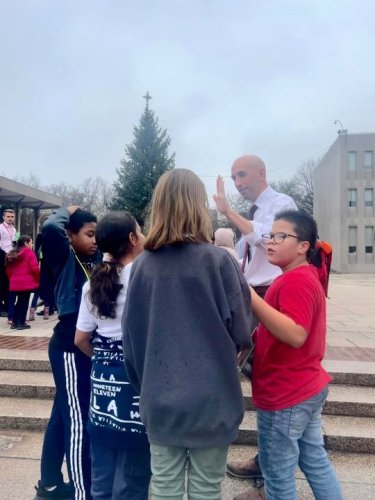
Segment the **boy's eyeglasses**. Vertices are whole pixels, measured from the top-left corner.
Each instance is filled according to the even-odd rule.
[[[264,244],[268,243],[272,240],[275,244],[280,244],[284,242],[287,237],[292,237],[302,241],[302,239],[296,235],[291,234],[283,232],[278,232],[276,233],[270,233],[262,234],[262,241]]]

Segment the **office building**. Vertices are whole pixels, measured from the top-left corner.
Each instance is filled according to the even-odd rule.
[[[349,134],[344,130],[340,130],[337,138],[315,169],[314,174],[314,215],[318,224],[320,238],[329,241],[333,246],[333,270],[345,273],[375,273],[374,242],[374,228],[375,224],[374,207],[374,196],[375,182],[374,167],[375,133],[367,133]]]

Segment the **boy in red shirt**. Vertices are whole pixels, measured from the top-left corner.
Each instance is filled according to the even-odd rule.
[[[341,500],[342,496],[337,478],[324,448],[321,426],[321,411],[327,396],[330,377],[321,365],[325,349],[326,327],[326,310],[325,295],[315,267],[308,262],[317,241],[317,226],[311,215],[302,210],[282,212],[276,216],[271,233],[262,235],[269,262],[280,267],[283,274],[275,279],[263,300],[252,289],[252,308],[260,323],[256,335],[252,385],[253,399],[257,412],[259,460],[264,479],[264,491],[251,490],[235,497],[235,500],[248,500],[265,497],[269,500],[293,500],[297,499],[295,479],[295,472],[298,465],[307,478],[316,499],[325,500]]]

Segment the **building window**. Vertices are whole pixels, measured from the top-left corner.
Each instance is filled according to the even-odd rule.
[[[357,249],[357,227],[355,226],[349,226],[349,244],[348,248],[349,254],[351,254],[356,253]]]
[[[373,151],[365,151],[364,156],[364,167],[367,168],[372,168],[373,164]]]
[[[371,188],[366,188],[364,192],[364,201],[365,207],[373,207],[373,202],[374,190]]]
[[[356,151],[349,151],[348,154],[348,170],[352,172],[356,171],[357,155]]]
[[[351,207],[356,207],[357,205],[357,189],[348,189],[348,206]]]
[[[372,254],[373,252],[374,238],[374,227],[372,226],[366,226],[365,229],[365,253],[368,254]]]

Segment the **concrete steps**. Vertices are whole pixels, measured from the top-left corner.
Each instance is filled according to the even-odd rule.
[[[54,385],[47,354],[43,351],[22,351],[0,350],[0,429],[17,429],[43,431],[49,418],[54,392]],[[333,367],[330,371],[334,381],[330,388],[329,397],[324,410],[323,427],[327,449],[337,451],[375,453],[375,369],[366,367],[362,372],[348,371],[347,373]],[[257,439],[255,413],[252,403],[250,382],[243,380],[242,385],[246,412],[236,444],[249,445],[256,445]]]
[[[327,450],[349,452],[370,453],[375,454],[375,427],[373,418],[324,415],[323,420],[323,432]],[[51,411],[52,401],[44,399],[19,397],[8,397],[2,396],[0,400],[0,429],[12,429],[41,431],[45,428]],[[239,435],[235,444],[255,446],[257,442],[256,415],[254,411],[247,411],[240,427]]]
[[[366,417],[375,417],[375,387],[360,386],[356,387],[335,384],[331,384],[328,399],[324,408],[324,414],[345,416]],[[42,372],[18,370],[2,370],[0,373],[0,396],[13,397],[25,397],[44,399],[49,399],[53,398],[55,392],[52,374],[48,372]],[[251,387],[250,383],[243,381],[242,388],[246,410],[254,410],[251,394]]]
[[[323,415],[323,432],[326,448],[330,450],[346,452],[375,453],[375,423],[373,418]],[[257,442],[256,415],[254,411],[247,411],[240,427],[238,439],[234,443],[236,444],[256,446]]]
[[[27,351],[6,349],[2,349],[0,352],[0,370],[21,370],[31,372],[31,371],[44,372],[50,372],[51,370],[47,352],[43,351]]]
[[[49,372],[25,371],[11,370],[2,370],[0,373],[0,396],[12,397],[50,399],[54,397],[55,391],[54,383],[52,374]]]
[[[17,397],[0,397],[0,429],[8,429],[38,431],[43,431],[45,428],[49,418],[52,406],[52,400]]]
[[[328,398],[323,410],[323,414],[344,416],[367,417],[375,417],[375,387],[361,386],[352,386],[335,384],[331,384],[329,390]],[[245,406],[246,410],[254,410],[251,392],[251,383],[243,381],[241,385],[244,398]]]
[[[375,387],[375,363],[368,363],[364,362],[360,363],[351,361],[345,361],[345,371],[342,370],[343,362],[341,361],[324,360],[323,365],[330,374],[333,379],[331,385],[335,384],[346,385]],[[0,370],[48,371],[50,371],[50,366],[48,358],[48,353],[45,351],[26,351],[6,349],[0,349]]]

